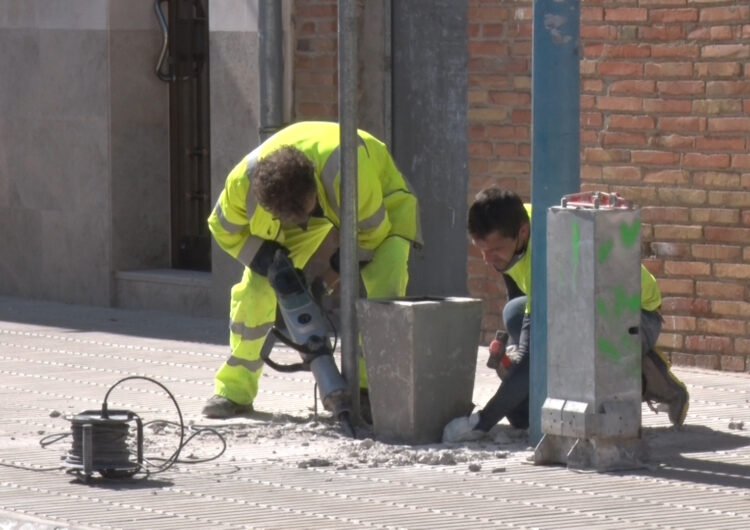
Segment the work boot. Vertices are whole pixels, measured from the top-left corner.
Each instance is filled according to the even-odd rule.
[[[209,418],[220,419],[225,419],[237,416],[242,416],[250,413],[254,410],[252,404],[242,405],[234,402],[223,396],[215,395],[206,401],[201,414]]]
[[[650,407],[652,402],[662,403],[668,405],[668,415],[671,423],[675,426],[681,426],[684,422],[689,406],[689,396],[685,384],[678,379],[670,370],[671,364],[661,352],[655,348],[650,350],[642,357],[642,369],[643,385],[642,392],[643,400],[649,402]]]

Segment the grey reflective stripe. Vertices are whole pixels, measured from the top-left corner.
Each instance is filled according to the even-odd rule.
[[[257,253],[264,240],[264,239],[250,234],[246,240],[242,248],[237,256],[237,260],[241,262],[244,265],[249,267],[250,264]]]
[[[419,213],[419,209],[418,204],[415,212],[416,216],[415,222],[416,226],[415,230],[415,234],[413,242],[420,247],[424,245],[422,235],[421,221]],[[393,191],[385,196],[387,197],[392,195],[396,193],[408,193],[412,195],[416,198],[413,188],[408,179],[402,173],[402,177],[406,186],[407,190],[399,189]]]
[[[375,250],[367,249],[361,248],[363,247],[358,247],[358,255],[357,257],[358,261],[370,261],[374,258]]]
[[[383,204],[381,204],[377,211],[372,214],[369,218],[359,221],[358,224],[359,229],[364,229],[364,230],[377,228],[382,223],[385,218],[386,213],[385,208]]]
[[[270,322],[253,327],[248,327],[243,323],[234,321],[230,323],[230,331],[235,334],[240,335],[242,340],[256,340],[264,337],[274,324],[274,322]]]
[[[246,176],[250,182],[254,172],[257,164],[260,148],[260,146],[247,155],[247,159]],[[257,201],[250,184],[247,191],[246,198],[246,214],[248,221],[253,217],[257,205]]]
[[[327,196],[329,204],[335,213],[337,217],[340,217],[340,207],[336,200],[335,185],[335,178],[340,169],[340,146],[337,146],[331,153],[325,163],[321,171],[321,180]],[[369,151],[365,142],[360,136],[357,136],[359,145],[365,148],[366,152],[369,158]]]
[[[236,224],[228,220],[224,214],[219,202],[217,202],[215,206],[214,211],[222,227],[226,232],[231,233],[236,233],[242,230],[247,227],[247,224]]]
[[[241,366],[245,368],[250,371],[256,371],[260,369],[264,364],[263,359],[251,360],[242,359],[235,356],[230,356],[226,361],[227,366]]]

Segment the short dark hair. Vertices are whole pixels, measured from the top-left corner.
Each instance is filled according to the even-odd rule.
[[[470,207],[468,215],[468,232],[473,238],[484,239],[492,233],[496,231],[503,237],[511,238],[516,237],[522,225],[529,222],[529,218],[523,202],[519,195],[512,191],[503,189],[496,186],[492,186],[482,190],[475,196],[475,200]]]
[[[260,205],[282,220],[306,217],[310,194],[318,193],[314,175],[314,164],[304,153],[294,146],[285,145],[275,150],[258,161],[255,172],[252,176],[252,191],[255,195]]]

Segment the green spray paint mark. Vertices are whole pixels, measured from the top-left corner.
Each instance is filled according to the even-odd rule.
[[[613,362],[619,363],[621,359],[621,355],[617,349],[610,341],[605,338],[597,338],[597,347],[600,352],[607,358]]]
[[[624,222],[620,225],[621,238],[623,243],[626,247],[630,247],[634,245],[639,238],[640,230],[640,220],[636,219],[631,226]]]
[[[630,312],[636,312],[640,311],[640,296],[637,294],[629,297],[621,285],[617,285],[615,288],[614,316],[619,316],[624,309]]]
[[[597,259],[600,264],[605,262],[609,256],[612,250],[614,245],[611,240],[607,240],[601,244],[598,250],[598,254]]]

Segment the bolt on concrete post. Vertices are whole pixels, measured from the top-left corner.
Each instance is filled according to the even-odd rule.
[[[645,446],[640,438],[641,416],[641,344],[639,331],[641,306],[640,221],[639,210],[629,205],[601,199],[612,197],[593,193],[591,203],[563,203],[567,206],[549,208],[547,217],[548,333],[548,393],[542,409],[542,438],[535,450],[534,461],[538,464],[564,463],[572,468],[619,469],[639,466],[645,455]]]
[[[472,400],[483,303],[477,299],[458,297],[414,297],[416,298],[357,300],[357,311],[367,372],[374,433],[378,440],[393,443],[423,444],[441,442],[443,427],[453,418],[470,413],[474,407]]]

